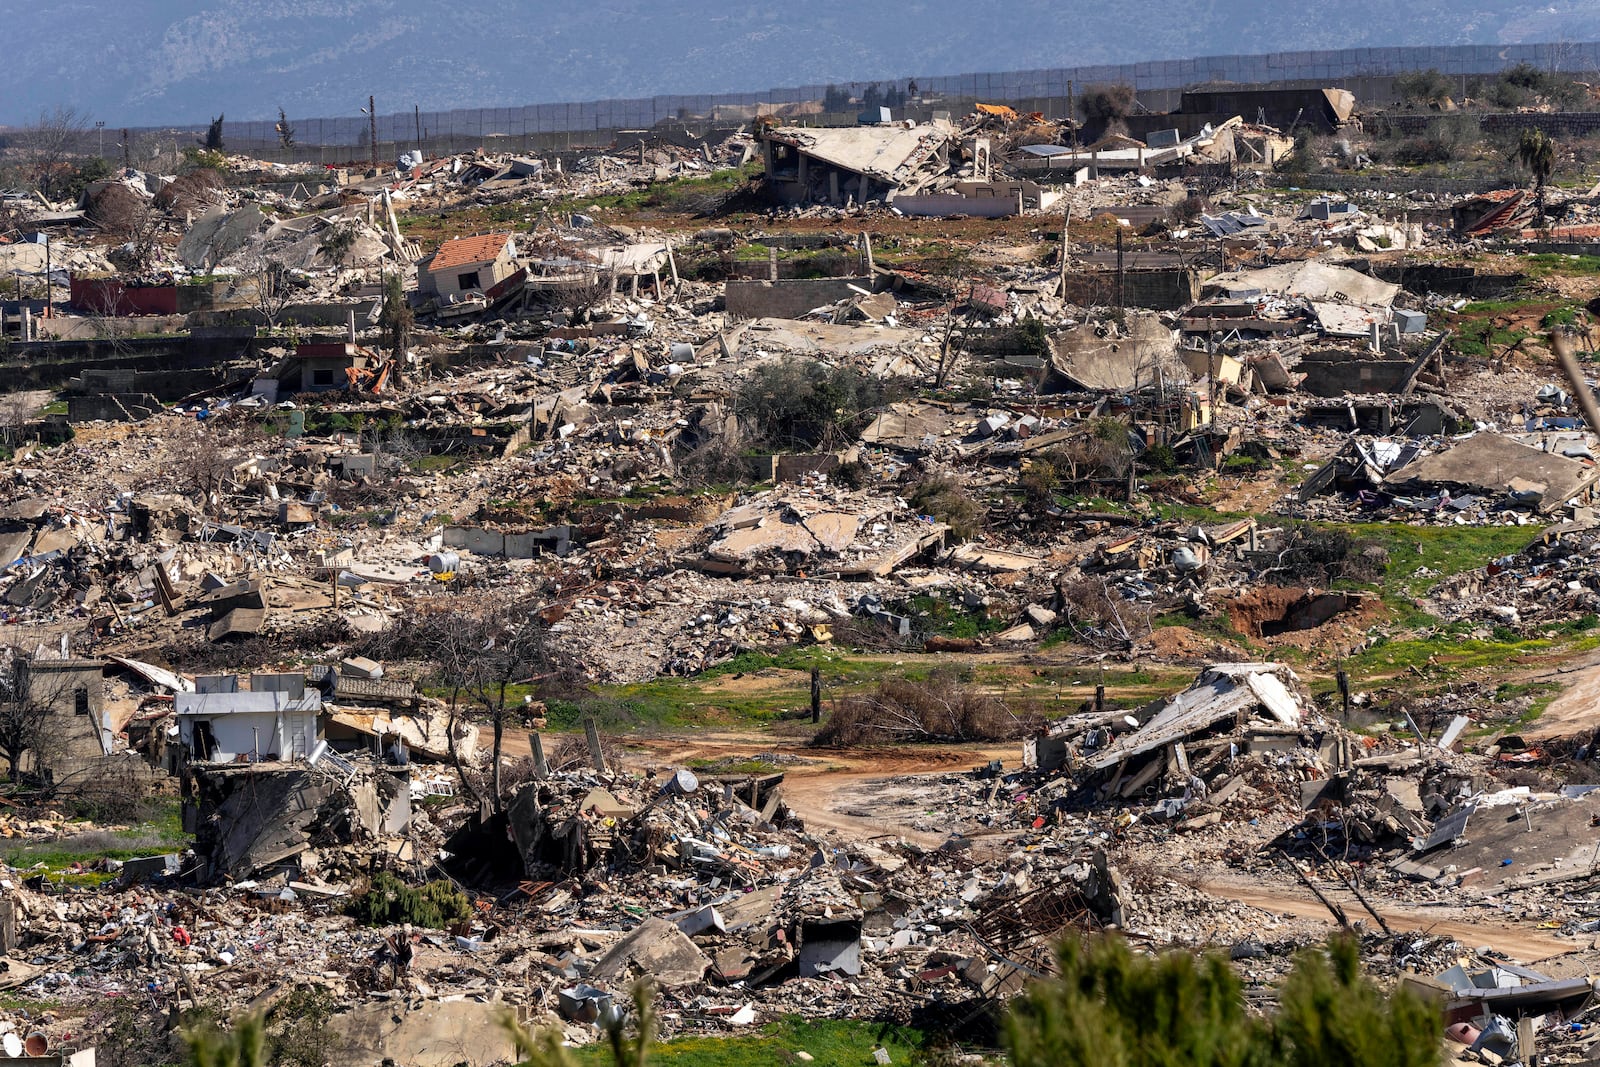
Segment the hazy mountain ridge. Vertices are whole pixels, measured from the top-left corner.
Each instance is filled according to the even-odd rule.
[[[71,105],[116,124],[195,123],[220,111],[235,119],[274,117],[281,106],[293,117],[352,114],[374,93],[381,111],[510,105],[680,93],[707,93],[921,74],[1012,70],[1196,56],[1405,44],[1498,43],[1521,40],[1591,40],[1600,38],[1600,0],[1489,6],[1481,0],[1420,0],[1397,23],[1393,4],[1362,0],[1335,7],[1291,7],[1254,0],[1206,0],[1180,11],[1159,0],[1128,0],[1114,6],[1077,0],[1022,0],[998,9],[950,0],[871,6],[828,0],[801,7],[712,4],[690,0],[671,6],[628,0],[603,0],[562,8],[498,0],[463,7],[438,0],[152,0],[111,7],[80,0],[24,7],[8,18],[9,36],[22,44],[0,68],[0,121],[20,122],[57,103]]]

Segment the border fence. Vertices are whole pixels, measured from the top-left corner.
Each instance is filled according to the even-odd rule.
[[[1152,111],[1175,106],[1177,89],[1210,82],[1269,84],[1296,82],[1325,85],[1357,79],[1384,79],[1410,71],[1433,69],[1460,79],[1495,74],[1522,63],[1567,73],[1600,72],[1600,42],[1363,48],[1202,57],[1178,60],[897,79],[895,85],[914,83],[928,110],[974,101],[1006,103],[1064,118],[1073,94],[1095,86],[1130,83]],[[694,130],[746,121],[762,108],[822,100],[829,86],[809,85],[734,93],[679,95],[507,107],[395,112],[376,116],[379,149],[449,152],[490,144],[529,150],[556,150],[609,145],[619,133],[671,126]],[[351,115],[331,117],[289,117],[298,150],[283,154],[305,162],[362,157],[369,151],[369,120],[352,100]],[[223,122],[222,135],[227,149],[272,156],[281,149],[274,121],[230,121]],[[203,136],[206,122],[191,126],[141,128],[139,134]],[[915,118],[918,106],[904,110]]]

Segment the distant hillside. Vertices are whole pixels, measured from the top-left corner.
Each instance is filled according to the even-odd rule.
[[[436,109],[755,89],[880,77],[1024,69],[1194,56],[1396,45],[1594,40],[1600,37],[1600,0],[1508,0],[1415,0],[1402,6],[1371,0],[1323,5],[1291,5],[1260,0],[1209,0],[1177,8],[1164,0],[1017,0],[992,7],[963,0],[903,0],[895,3],[819,0],[806,4],[610,1],[563,4],[484,0],[463,4],[441,0],[139,0],[127,3],[57,0],[53,3],[13,4],[4,19],[7,57],[0,67],[0,122],[25,122],[42,108],[69,104],[115,124],[195,123],[220,111],[232,119],[272,118],[281,106],[293,117],[353,114],[374,93],[381,111]]]

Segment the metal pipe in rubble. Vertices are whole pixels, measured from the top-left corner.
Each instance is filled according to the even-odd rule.
[[[1570,336],[1560,329],[1551,332],[1552,348],[1573,389],[1575,395],[1582,409],[1591,432],[1600,434],[1600,409],[1576,359]]]

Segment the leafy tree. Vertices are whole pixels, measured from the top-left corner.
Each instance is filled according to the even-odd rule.
[[[416,317],[406,298],[402,276],[397,272],[387,276],[383,302],[379,318],[379,325],[384,337],[384,343],[390,350],[394,366],[392,374],[397,384],[404,381],[405,356]]]
[[[789,357],[760,366],[737,390],[735,410],[751,424],[762,443],[775,448],[829,448],[841,446],[859,430],[868,411],[895,398],[889,386],[845,366],[833,367],[802,357]]]
[[[884,103],[882,91],[877,82],[869,84],[862,94],[862,104],[863,110],[870,110],[880,106]]]
[[[1397,95],[1408,104],[1427,106],[1449,99],[1452,87],[1450,79],[1434,67],[1427,70],[1403,73],[1394,78],[1394,88]]]
[[[279,107],[279,118],[275,126],[281,145],[284,149],[291,149],[295,146],[294,131],[287,118],[284,109]]]
[[[1069,938],[1058,948],[1059,978],[1035,983],[1013,1007],[1006,1020],[1006,1037],[1014,1067],[1437,1067],[1442,1023],[1432,1008],[1406,989],[1384,994],[1360,974],[1358,943],[1349,937],[1330,941],[1326,954],[1311,949],[1298,956],[1274,1015],[1254,1018],[1245,1008],[1242,983],[1223,956],[1174,952],[1155,957],[1136,956],[1120,938],[1104,937],[1091,940]]]
[[[114,172],[112,165],[106,159],[97,156],[88,158],[71,169],[60,186],[60,194],[64,199],[80,200],[90,184],[110,178]]]
[[[1560,107],[1572,106],[1584,96],[1585,88],[1569,77],[1523,62],[1506,69],[1483,91],[1496,106],[1508,108],[1525,106],[1540,101]]]
[[[365,925],[382,927],[407,922],[426,929],[442,929],[452,924],[472,917],[473,913],[470,899],[451,882],[439,880],[415,888],[408,886],[388,871],[380,871],[373,878],[368,892],[352,899],[346,912]]]
[[[933,474],[921,482],[907,494],[906,501],[914,509],[950,526],[952,534],[960,540],[969,540],[983,531],[987,511],[968,491],[962,480],[949,473]]]
[[[211,120],[206,134],[200,145],[207,151],[220,152],[224,147],[222,132],[224,118],[224,114],[220,114]]]
[[[1363,1067],[1436,1067],[1440,1060],[1441,1020],[1435,1008],[1408,990],[1382,991],[1361,974],[1358,941],[1352,936],[1331,939],[1326,954],[1313,951],[1301,953],[1281,992],[1279,1010],[1273,1021],[1278,1041],[1289,1050],[1288,1062],[1294,1067],[1329,1067],[1348,1064]]]
[[[851,97],[849,93],[835,85],[830,84],[826,87],[823,102],[823,111],[830,113],[844,112],[849,109]]]
[[[205,149],[197,145],[185,147],[182,153],[185,171],[204,170],[221,171],[225,169],[227,159],[221,151]]]
[[[359,232],[357,225],[352,221],[346,221],[329,227],[325,232],[319,244],[319,250],[333,262],[336,267],[344,266],[356,242]]]
[[[1533,174],[1535,185],[1535,205],[1541,226],[1545,218],[1545,185],[1555,167],[1555,148],[1553,140],[1540,129],[1530,128],[1523,131],[1519,140],[1516,153],[1518,162]]]

